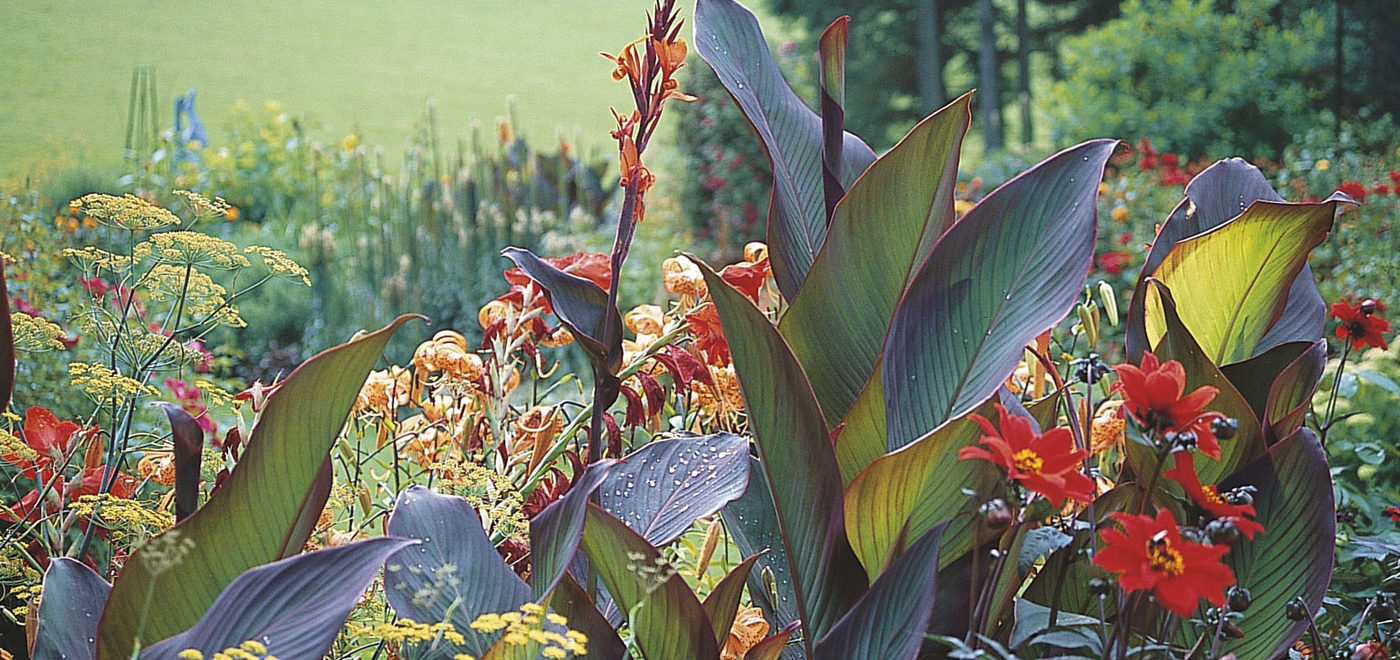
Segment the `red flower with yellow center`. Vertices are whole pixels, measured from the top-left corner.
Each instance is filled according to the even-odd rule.
[[[1065,428],[1055,428],[1043,434],[1036,433],[1028,419],[1010,415],[1004,407],[997,403],[996,407],[999,418],[996,428],[984,417],[973,413],[970,418],[980,426],[985,434],[979,441],[986,448],[973,446],[961,448],[958,458],[987,460],[1007,470],[1007,475],[1027,488],[1044,496],[1055,506],[1061,506],[1066,498],[1089,503],[1094,491],[1094,483],[1080,471],[1081,462],[1089,455],[1086,451],[1075,447],[1071,432]]]
[[[1125,363],[1113,367],[1120,379],[1112,388],[1122,392],[1124,402],[1122,409],[1145,428],[1162,433],[1194,434],[1196,446],[1206,455],[1219,461],[1221,448],[1212,428],[1214,421],[1226,419],[1221,413],[1204,411],[1204,406],[1212,401],[1218,392],[1216,387],[1202,386],[1185,395],[1186,374],[1183,365],[1175,359],[1160,365],[1157,358],[1149,352],[1144,352],[1140,366]]]
[[[1248,538],[1252,539],[1255,534],[1264,530],[1263,526],[1252,519],[1256,514],[1254,506],[1250,504],[1231,504],[1222,497],[1214,485],[1203,485],[1194,466],[1194,458],[1190,452],[1177,452],[1175,456],[1176,464],[1172,469],[1162,474],[1179,484],[1191,500],[1217,518],[1227,519]]]
[[[1189,617],[1202,597],[1217,607],[1224,606],[1226,589],[1235,582],[1232,571],[1220,560],[1228,551],[1228,546],[1203,544],[1185,540],[1180,535],[1176,520],[1168,510],[1162,508],[1156,517],[1116,513],[1112,517],[1123,529],[1102,529],[1100,536],[1105,545],[1094,557],[1093,564],[1117,575],[1120,585],[1125,592],[1149,591],[1162,606],[1181,617]]]
[[[1366,299],[1352,306],[1344,297],[1331,306],[1330,314],[1341,322],[1336,329],[1337,339],[1349,340],[1353,349],[1358,349],[1368,345],[1384,350],[1388,347],[1381,334],[1391,330],[1389,322],[1375,314],[1384,310],[1384,306],[1374,300]]]

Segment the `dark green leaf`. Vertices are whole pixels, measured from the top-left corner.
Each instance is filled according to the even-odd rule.
[[[599,611],[594,602],[567,571],[559,581],[550,598],[549,607],[568,619],[568,628],[587,635],[588,657],[610,660],[625,658],[626,648],[616,632],[608,621]]]
[[[1326,364],[1326,340],[1318,340],[1303,352],[1274,379],[1270,388],[1263,418],[1266,441],[1272,444],[1290,435],[1302,426],[1313,396],[1322,377]]]
[[[1233,652],[1240,658],[1272,658],[1284,653],[1305,632],[1307,621],[1292,621],[1285,616],[1286,602],[1300,595],[1311,612],[1319,609],[1331,578],[1335,548],[1336,519],[1332,485],[1325,455],[1315,433],[1304,427],[1271,448],[1267,455],[1242,469],[1221,484],[1222,490],[1247,485],[1255,487],[1256,520],[1266,528],[1251,541],[1240,541],[1227,557],[1240,585],[1250,590],[1254,602],[1237,623],[1245,638],[1222,643],[1221,654]]]
[[[659,552],[625,524],[599,507],[589,504],[580,548],[626,616],[637,645],[647,660],[718,659],[719,651],[713,629],[698,599],[682,577],[662,558]]]
[[[31,656],[37,659],[65,658],[69,660],[92,660],[96,658],[96,637],[101,610],[108,597],[111,586],[89,567],[71,558],[61,557],[52,560],[45,573],[37,615],[38,625]]]
[[[793,622],[751,648],[744,656],[744,660],[777,660],[784,656],[788,640],[799,628],[798,622]]]
[[[852,608],[817,645],[814,657],[818,660],[898,660],[915,657],[923,643],[933,613],[937,589],[939,554],[944,526],[937,526],[916,540],[890,566]]]
[[[548,506],[530,521],[532,583],[534,599],[541,602],[548,597],[555,585],[567,570],[584,531],[586,508],[589,498],[606,479],[618,462],[613,460],[603,460],[589,466],[563,497]]]
[[[750,458],[750,482],[744,493],[721,511],[728,532],[739,552],[744,556],[757,557],[756,564],[748,579],[749,594],[754,604],[763,610],[765,618],[776,628],[798,623],[799,616],[789,562],[766,477],[758,460]],[[772,576],[773,590],[777,594],[770,594],[763,577],[765,573]]]
[[[775,280],[786,299],[793,300],[825,238],[828,223],[822,181],[822,121],[789,87],[773,59],[754,14],[733,0],[698,0],[694,20],[694,43],[698,55],[713,68],[716,74],[758,134],[773,168],[774,177],[768,224],[768,241]],[[876,159],[872,149],[857,137],[845,132],[842,148],[842,184],[847,187]]]
[[[666,545],[684,533],[696,519],[711,515],[744,492],[748,482],[749,457],[747,439],[727,433],[703,436],[683,436],[655,441],[638,450],[619,462],[599,488],[599,505],[626,523],[655,546]]]
[[[865,171],[837,206],[827,238],[806,279],[780,323],[780,330],[808,374],[829,426],[843,419],[874,372],[897,304],[914,272],[925,259],[932,244],[952,223],[955,217],[952,203],[961,143],[970,122],[969,96],[964,96],[921,122],[906,137]]]
[[[1097,189],[1105,164],[1118,142],[1099,140],[1081,144],[1049,158],[992,192],[944,234],[912,281],[895,314],[883,354],[881,372],[886,404],[888,450],[899,449],[985,400],[1010,376],[1029,342],[1065,317],[1080,294],[1092,254],[1096,229]]]
[[[761,460],[772,491],[777,518],[792,571],[799,615],[804,624],[804,640],[819,639],[858,598],[867,582],[842,529],[842,484],[827,427],[806,375],[778,331],[758,309],[703,263],[699,264],[721,321],[730,349]]]
[[[734,622],[746,582],[756,561],[761,555],[753,555],[732,569],[714,588],[701,604],[714,630],[717,644],[723,647]]]
[[[608,337],[609,320],[615,328],[622,328],[617,308],[608,306],[608,294],[591,281],[563,271],[544,261],[526,249],[509,247],[502,250],[502,255],[510,259],[529,277],[541,287],[556,316],[569,328],[594,364],[610,374],[616,374],[620,368],[622,359],[621,336]]]
[[[14,388],[16,359],[7,284],[4,273],[5,265],[4,260],[0,258],[0,410],[8,410]]]
[[[193,628],[143,650],[141,660],[177,660],[178,653],[187,649],[199,650],[206,659],[251,639],[266,647],[267,655],[283,658],[320,658],[329,650],[350,612],[362,596],[387,556],[415,541],[390,537],[377,537],[330,549],[299,555],[248,570],[228,585]]]
[[[178,634],[192,626],[226,586],[246,570],[282,558],[285,553],[301,550],[287,547],[312,488],[366,378],[396,330],[413,316],[403,316],[384,328],[318,354],[293,371],[268,400],[253,429],[241,460],[219,490],[199,510],[164,534],[163,544],[148,543],[135,551],[116,580],[100,626],[98,653],[103,660],[129,660],[148,590],[160,594],[161,606],[151,610],[144,623],[143,641],[150,643]],[[189,543],[199,550],[187,554],[177,565],[155,575],[150,571],[149,548],[176,543]]]
[[[845,193],[842,176],[842,154],[844,138],[844,88],[846,48],[849,35],[849,16],[842,16],[833,21],[822,34],[819,40],[819,58],[821,63],[819,80],[823,146],[822,162],[825,209],[829,223],[837,203]]]
[[[419,540],[418,545],[401,550],[387,560],[384,581],[385,596],[398,617],[420,622],[449,622],[466,639],[462,649],[442,647],[447,658],[458,652],[481,657],[500,634],[482,634],[471,629],[470,624],[482,614],[513,611],[531,598],[531,588],[509,568],[493,546],[474,508],[460,497],[442,495],[415,484],[399,495],[388,524],[388,534]]]

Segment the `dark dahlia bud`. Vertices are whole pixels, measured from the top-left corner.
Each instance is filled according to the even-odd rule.
[[[1232,621],[1226,621],[1221,628],[1222,633],[1228,638],[1233,639],[1241,639],[1245,636],[1243,631]]]
[[[982,504],[979,511],[982,516],[987,527],[993,530],[1002,530],[1009,526],[1014,518],[1012,512],[1004,500],[997,498]]]
[[[1363,314],[1367,316],[1373,315],[1377,310],[1377,304],[1375,300],[1369,298],[1362,301],[1359,306],[1359,311]]]
[[[1108,580],[1096,577],[1089,580],[1088,589],[1091,594],[1097,596],[1105,596],[1111,593],[1113,586]]]
[[[1252,505],[1254,502],[1253,494],[1255,490],[1252,486],[1242,486],[1226,492],[1223,496],[1227,503],[1238,506],[1243,505]]]
[[[1211,428],[1213,433],[1218,439],[1225,440],[1233,438],[1236,434],[1238,430],[1238,420],[1235,418],[1219,418],[1212,422]]]
[[[1076,366],[1075,377],[1078,381],[1089,384],[1095,384],[1112,369],[1108,365],[1103,363],[1097,353],[1090,353],[1086,358],[1073,361],[1072,364]]]
[[[1197,435],[1191,431],[1180,432],[1182,433],[1169,434],[1167,438],[1171,445],[1173,451],[1187,451],[1196,448],[1198,441]]]
[[[1297,621],[1301,621],[1308,618],[1307,608],[1301,598],[1296,598],[1286,603],[1285,614],[1289,620]]]
[[[1252,603],[1252,597],[1249,589],[1237,586],[1233,586],[1229,591],[1227,600],[1230,610],[1237,612],[1243,612],[1249,609]]]
[[[1227,520],[1217,519],[1207,525],[1205,532],[1212,542],[1216,544],[1232,545],[1241,538],[1241,533],[1238,528]]]
[[[1183,540],[1194,543],[1204,543],[1206,539],[1200,530],[1194,527],[1182,527],[1180,530],[1180,534]]]
[[[1377,613],[1384,617],[1389,618],[1393,616],[1395,611],[1395,594],[1388,592],[1382,592],[1376,596],[1376,609]]]

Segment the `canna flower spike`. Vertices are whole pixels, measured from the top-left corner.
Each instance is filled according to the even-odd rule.
[[[1174,359],[1162,365],[1152,353],[1144,352],[1140,365],[1122,364],[1113,367],[1120,379],[1112,387],[1123,394],[1122,410],[1144,428],[1164,435],[1183,439],[1191,437],[1193,446],[1212,458],[1219,461],[1221,451],[1215,428],[1228,426],[1224,414],[1203,410],[1216,396],[1218,389],[1211,386],[1202,386],[1185,395],[1186,375],[1183,365]]]
[[[1202,598],[1218,608],[1225,605],[1226,591],[1235,581],[1232,570],[1220,560],[1228,551],[1228,546],[1198,543],[1182,539],[1174,515],[1162,508],[1155,517],[1115,513],[1112,517],[1123,529],[1102,529],[1100,537],[1106,545],[1094,556],[1093,564],[1118,576],[1119,583],[1125,592],[1149,591],[1161,605],[1178,616],[1189,618]]]
[[[1066,498],[1088,503],[1094,492],[1094,483],[1080,471],[1081,462],[1089,455],[1086,451],[1076,448],[1070,430],[1066,428],[1056,428],[1041,434],[1036,433],[1026,418],[1010,415],[1004,407],[997,403],[998,425],[994,427],[986,418],[973,413],[970,418],[980,426],[985,434],[979,441],[985,447],[969,446],[959,450],[959,460],[977,459],[990,461],[1005,469],[1009,478],[1044,496],[1056,507],[1061,506]]]

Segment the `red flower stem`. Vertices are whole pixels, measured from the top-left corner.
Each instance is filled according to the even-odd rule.
[[[1326,409],[1324,422],[1320,427],[1320,444],[1325,445],[1328,432],[1333,424],[1336,405],[1339,395],[1340,384],[1348,356],[1351,351],[1352,345],[1349,340],[1343,343],[1343,348],[1338,367],[1334,375],[1334,380]]]

